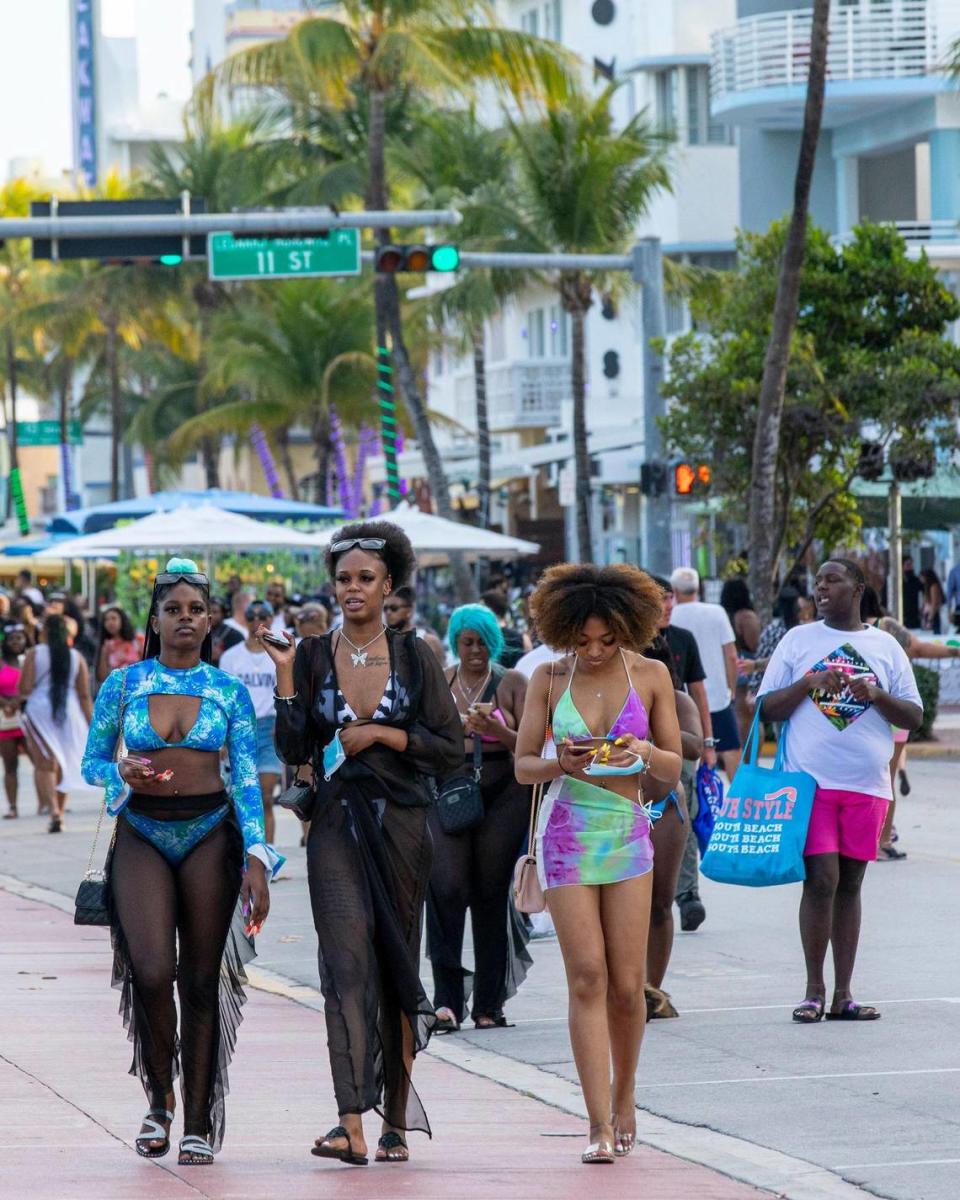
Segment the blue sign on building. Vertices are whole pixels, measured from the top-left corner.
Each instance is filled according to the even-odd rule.
[[[73,0],[73,95],[75,168],[83,177],[87,186],[95,186],[97,179],[97,144],[95,115],[94,0]]]

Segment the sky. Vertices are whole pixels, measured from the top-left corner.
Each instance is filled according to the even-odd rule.
[[[0,181],[6,180],[8,160],[15,157],[42,158],[47,174],[56,175],[72,166],[70,71],[69,0],[0,0]],[[103,30],[110,36],[137,36],[141,100],[148,101],[164,90],[168,95],[186,98],[190,92],[189,35],[192,23],[192,0],[101,0]]]

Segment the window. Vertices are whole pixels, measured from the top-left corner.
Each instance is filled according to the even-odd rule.
[[[522,12],[520,20],[520,26],[522,31],[535,36],[539,36],[539,8],[532,8]]]
[[[560,42],[562,39],[562,0],[547,0],[543,7],[543,37]]]
[[[705,66],[697,66],[685,68],[686,103],[687,111],[687,142],[691,145],[729,145],[732,141],[730,128],[712,119],[710,112],[709,83],[709,68]]]
[[[528,310],[526,325],[528,344],[528,358],[541,359],[545,357],[546,350],[545,333],[545,312],[543,308]]]
[[[656,123],[659,130],[664,133],[671,133],[676,129],[677,119],[677,97],[678,75],[676,69],[655,72],[655,99]]]
[[[552,305],[549,311],[549,349],[551,358],[567,358],[569,353],[569,314],[563,310],[562,305]]]
[[[443,376],[445,366],[445,355],[443,346],[439,346],[434,349],[432,359],[433,373],[435,377]]]

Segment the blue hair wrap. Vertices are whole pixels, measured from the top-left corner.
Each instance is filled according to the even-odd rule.
[[[458,656],[457,643],[461,634],[466,631],[475,632],[481,637],[489,653],[491,662],[498,662],[504,647],[504,638],[498,622],[491,610],[480,604],[468,604],[456,608],[450,616],[447,634],[450,647],[454,655]]]
[[[195,561],[182,557],[174,557],[168,560],[165,569],[165,573],[176,574],[195,574],[199,573],[199,569]]]

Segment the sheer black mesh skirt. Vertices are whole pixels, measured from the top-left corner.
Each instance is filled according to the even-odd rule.
[[[436,1018],[418,976],[422,915],[432,856],[426,809],[366,797],[358,787],[346,795],[321,798],[313,815],[307,842],[307,866],[312,908],[318,938],[320,983],[324,997],[330,1061],[339,1114],[356,1114],[374,1110],[397,1129],[431,1132],[428,1119],[403,1063],[404,1035],[414,1055],[425,1047]]]

